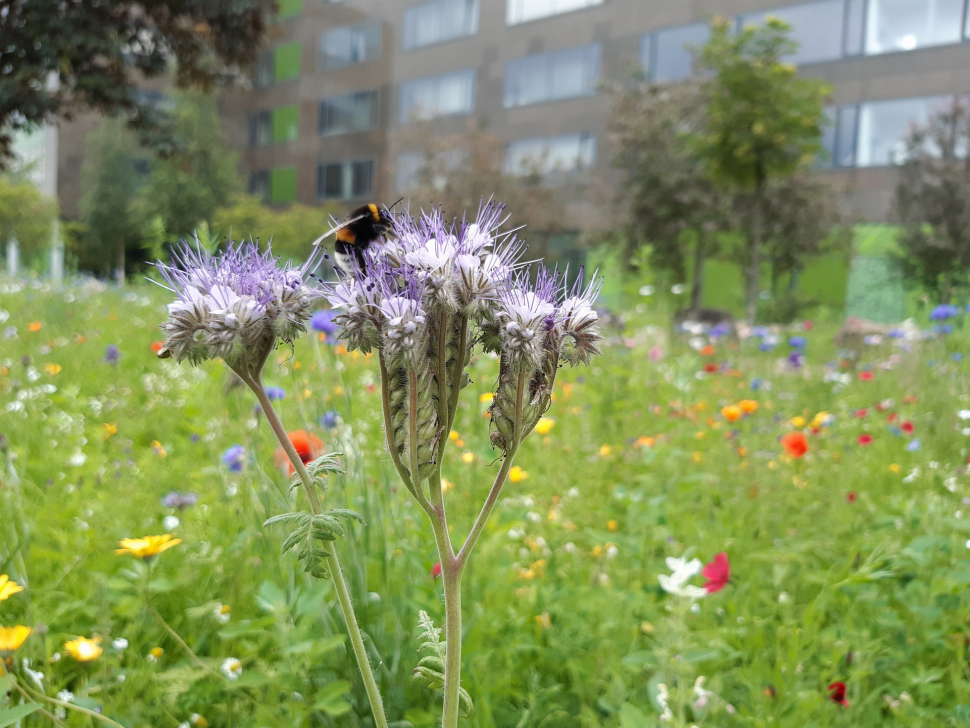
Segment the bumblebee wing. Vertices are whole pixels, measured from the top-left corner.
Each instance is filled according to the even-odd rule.
[[[340,230],[368,216],[364,214],[342,222],[332,228],[327,232],[315,240],[312,244],[313,247],[320,245],[323,241]]]

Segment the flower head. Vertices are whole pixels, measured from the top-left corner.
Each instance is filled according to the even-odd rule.
[[[933,308],[929,317],[931,321],[943,321],[949,318],[959,315],[960,311],[958,307],[948,304],[940,304]]]
[[[66,652],[78,662],[89,662],[95,660],[103,653],[103,649],[100,645],[101,640],[101,636],[96,636],[92,639],[81,637],[69,641],[64,644],[64,651]]]
[[[337,339],[333,336],[337,333],[338,327],[334,320],[336,314],[332,310],[324,309],[315,312],[312,317],[310,322],[311,326],[315,331],[325,334],[327,343],[334,343]]]
[[[175,538],[170,534],[150,536],[138,538],[126,538],[119,541],[120,548],[115,550],[115,554],[129,554],[143,560],[152,558],[181,543],[181,539]]]
[[[720,591],[728,582],[730,578],[730,565],[728,557],[724,551],[716,555],[713,561],[705,565],[700,574],[707,580],[704,586],[705,591],[710,594]]]
[[[780,438],[780,442],[787,454],[794,458],[801,458],[808,452],[809,448],[808,442],[804,433],[799,431],[795,431],[787,433]]]
[[[112,364],[112,365],[117,364],[121,355],[119,348],[113,344],[109,344],[106,348],[104,358],[105,363]]]
[[[198,501],[198,496],[195,492],[185,493],[179,493],[174,491],[165,495],[162,499],[163,506],[170,508],[175,508],[182,510],[187,507],[194,506]]]
[[[27,638],[33,632],[32,628],[21,625],[11,627],[0,627],[0,658],[7,658],[20,648]]]
[[[287,433],[290,441],[304,465],[309,463],[325,452],[325,446],[322,440],[313,434],[301,429]],[[278,467],[287,470],[288,474],[293,475],[295,471],[285,451],[280,446],[274,454],[274,459]]]
[[[693,599],[703,598],[707,593],[704,588],[687,584],[689,580],[701,572],[703,566],[701,561],[695,558],[690,561],[682,558],[667,557],[665,563],[672,573],[670,575],[662,574],[658,575],[658,581],[663,590],[673,595]]]
[[[845,707],[849,707],[849,703],[846,697],[847,687],[845,683],[841,681],[837,681],[830,684],[827,688],[830,694],[829,696],[831,700]]]
[[[233,681],[237,680],[242,675],[242,664],[240,660],[230,656],[223,661],[220,668],[222,672],[228,680]]]
[[[247,460],[247,453],[243,446],[236,444],[225,450],[221,457],[222,462],[231,472],[241,472],[245,467]]]
[[[0,577],[0,601],[3,601],[15,594],[23,591],[24,587],[9,579],[9,575],[3,574]]]
[[[158,355],[196,363],[210,358],[221,357],[231,366],[255,373],[279,339],[292,341],[305,331],[311,315],[311,305],[318,293],[306,280],[320,262],[320,252],[316,250],[302,266],[281,265],[269,249],[262,254],[254,243],[230,243],[224,251],[213,257],[199,243],[194,247],[184,242],[173,253],[173,264],[155,263],[177,299],[168,306],[169,319],[160,326],[165,334],[165,345]]]
[[[325,429],[330,430],[336,428],[340,419],[340,414],[335,410],[329,410],[319,417],[319,424]]]

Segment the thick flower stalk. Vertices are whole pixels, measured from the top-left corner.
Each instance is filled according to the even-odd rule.
[[[424,625],[427,643],[438,653],[422,659],[415,675],[444,690],[443,728],[455,728],[461,706],[470,711],[470,698],[460,687],[461,643],[461,577],[470,556],[499,497],[519,446],[550,406],[559,364],[586,364],[600,352],[601,335],[593,306],[601,285],[597,279],[584,286],[582,271],[573,287],[566,287],[566,275],[543,268],[533,271],[520,261],[525,251],[513,233],[502,233],[503,206],[489,202],[480,206],[475,221],[446,221],[438,209],[416,216],[396,214],[387,241],[368,250],[366,263],[325,288],[325,295],[338,314],[333,320],[348,349],[379,352],[386,444],[392,460],[404,484],[429,517],[439,554],[445,597],[445,639],[439,642],[429,621]],[[464,543],[456,550],[450,536],[441,481],[441,466],[462,389],[468,384],[467,368],[474,346],[499,356],[499,372],[491,410],[491,440],[502,462],[491,489]]]
[[[168,306],[169,318],[161,325],[166,341],[157,356],[196,363],[219,357],[254,391],[262,410],[303,487],[312,513],[285,514],[270,521],[299,524],[284,544],[284,551],[300,543],[299,552],[308,572],[316,576],[332,576],[334,584],[378,728],[387,728],[383,704],[332,541],[344,532],[339,518],[359,518],[356,513],[340,510],[324,510],[317,489],[320,473],[338,468],[329,455],[311,463],[309,472],[281,423],[262,381],[262,370],[270,354],[281,343],[292,343],[305,331],[312,314],[311,306],[321,294],[311,277],[323,254],[316,251],[303,265],[296,267],[282,263],[268,250],[262,253],[254,243],[230,243],[222,253],[213,256],[200,245],[192,246],[184,242],[173,252],[173,264],[156,263],[176,300]],[[400,326],[403,332],[413,318],[413,311],[389,307],[387,311],[407,318]],[[362,298],[360,305],[369,311],[375,299]]]

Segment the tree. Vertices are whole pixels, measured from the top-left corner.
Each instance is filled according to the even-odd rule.
[[[330,227],[329,215],[343,215],[346,211],[333,205],[314,207],[295,204],[284,210],[277,210],[262,204],[257,197],[249,195],[236,195],[231,199],[231,204],[213,212],[211,229],[218,240],[231,235],[234,240],[253,239],[265,244],[272,242],[272,249],[276,254],[299,260],[305,259],[310,251],[310,244]],[[332,245],[332,240],[325,244]]]
[[[790,27],[778,18],[769,17],[762,26],[747,26],[735,34],[734,23],[720,18],[712,22],[710,39],[700,53],[702,64],[713,72],[703,86],[710,101],[702,129],[697,138],[697,151],[715,180],[726,188],[752,192],[746,295],[747,318],[751,323],[755,319],[764,225],[764,196],[770,182],[787,178],[811,166],[821,150],[821,129],[824,118],[823,103],[830,89],[822,80],[797,78],[795,66],[781,60],[797,51],[797,44],[788,37]]]
[[[210,221],[215,210],[228,204],[231,194],[242,186],[237,170],[238,154],[230,150],[223,137],[215,102],[212,97],[197,93],[177,93],[170,115],[176,144],[173,153],[155,157],[150,164],[150,173],[139,196],[138,213],[144,219],[161,218],[168,234],[176,238],[188,238],[202,221]]]
[[[950,107],[935,114],[925,126],[913,130],[905,141],[905,154],[895,195],[895,209],[904,230],[899,241],[905,254],[901,261],[904,275],[937,294],[941,303],[948,303],[956,287],[965,286],[970,268],[970,146],[970,100],[957,98]]]
[[[624,257],[629,262],[638,248],[645,244],[651,245],[650,262],[655,267],[673,271],[678,278],[685,279],[685,262],[693,249],[694,270],[689,311],[700,309],[703,296],[703,265],[711,251],[715,233],[729,225],[731,198],[716,186],[699,161],[692,140],[700,128],[707,109],[707,100],[700,84],[692,79],[674,84],[639,83],[617,94],[609,124],[616,150],[612,165],[626,171],[626,181],[619,186],[617,201],[627,212]]]
[[[113,272],[122,281],[127,267],[132,266],[132,252],[136,259],[143,259],[141,217],[135,212],[135,200],[145,179],[142,170],[147,162],[135,139],[120,120],[106,119],[97,130],[88,135],[82,172],[82,186],[85,191],[80,202],[81,221],[86,225],[75,252],[80,269],[103,275]]]
[[[50,245],[54,225],[58,215],[58,202],[42,194],[30,181],[17,175],[0,175],[0,251],[11,238],[16,238],[19,244],[21,254],[25,260]]]
[[[541,233],[555,233],[565,230],[563,200],[565,184],[555,188],[545,185],[538,163],[523,175],[511,173],[505,166],[506,152],[504,142],[480,129],[451,136],[437,136],[429,122],[416,122],[400,140],[406,148],[415,149],[421,156],[421,163],[407,192],[410,199],[419,205],[436,201],[448,216],[460,215],[465,210],[476,210],[481,200],[492,197],[505,203],[511,219]]]
[[[168,72],[175,63],[177,86],[210,88],[215,84],[228,82],[239,75],[239,67],[256,61],[265,28],[264,13],[276,5],[270,0],[106,0],[97,3],[85,0],[6,0],[0,12],[0,131],[0,167],[11,160],[12,131],[35,128],[39,123],[71,118],[82,110],[93,110],[108,116],[124,115],[132,126],[161,146],[169,146],[162,116],[135,95],[135,79],[157,77]]]

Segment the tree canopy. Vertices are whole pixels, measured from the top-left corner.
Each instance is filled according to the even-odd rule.
[[[177,86],[210,88],[239,76],[240,68],[256,60],[265,29],[264,14],[276,4],[268,0],[56,0],[11,0],[3,3],[0,15],[0,146],[0,167],[10,160],[13,130],[32,129],[39,123],[71,118],[80,111],[93,110],[109,116],[122,115],[147,139],[163,150],[171,145],[162,114],[136,94],[136,79],[158,77],[174,67]]]

